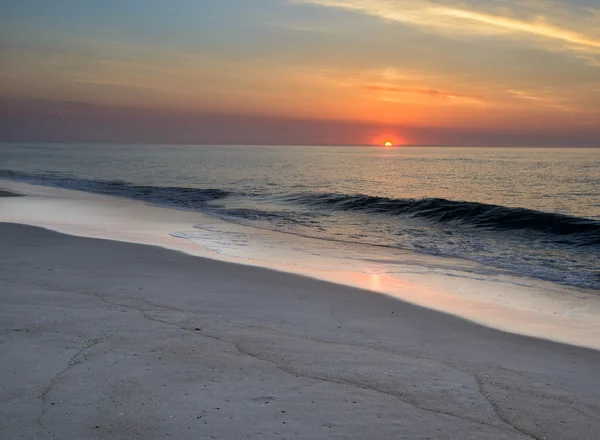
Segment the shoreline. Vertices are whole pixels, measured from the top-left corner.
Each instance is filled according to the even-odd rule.
[[[329,267],[333,260],[324,260],[319,256],[305,255],[305,251],[317,245],[323,251],[330,252],[322,246],[330,246],[308,238],[292,236],[221,221],[199,213],[162,208],[128,199],[0,180],[0,185],[9,191],[22,194],[26,197],[0,199],[5,209],[0,211],[0,221],[37,226],[76,236],[152,245],[206,258],[257,267],[263,267],[371,291],[449,314],[497,329],[600,350],[600,297],[593,292],[588,293],[533,279],[517,278],[501,274],[479,276],[468,272],[470,263],[404,253],[393,256],[398,261],[393,272],[349,266],[348,254],[342,254],[341,266]],[[207,227],[210,235],[199,243],[174,236],[173,231],[197,230]],[[240,233],[249,241],[245,247],[232,249],[226,242],[234,243]],[[342,252],[354,252],[362,256],[363,248],[347,248]],[[290,248],[303,248],[303,254],[281,251]],[[452,264],[453,270],[445,267],[447,260]]]
[[[377,434],[377,438],[501,438],[594,439],[600,425],[595,415],[600,407],[600,394],[596,386],[600,352],[503,332],[371,292],[270,270],[191,256],[158,247],[76,237],[29,226],[0,223],[0,233],[6,251],[2,256],[2,340],[6,355],[1,372],[6,392],[0,406],[5,416],[0,429],[8,439],[22,434],[27,438],[115,438],[117,434],[131,438],[227,438],[363,438]]]
[[[7,197],[22,197],[23,195],[7,191],[0,189],[0,198]]]

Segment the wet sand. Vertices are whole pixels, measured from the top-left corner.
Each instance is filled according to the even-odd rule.
[[[3,197],[18,197],[22,196],[20,194],[16,194],[11,192],[0,189],[0,198]]]
[[[162,438],[191,439],[333,439],[596,439],[600,428],[600,352],[497,331],[449,315],[416,306],[375,293],[275,271],[200,258],[157,247],[70,236],[30,226],[0,223],[0,310],[2,361],[0,365],[0,438],[57,439],[155,439]]]

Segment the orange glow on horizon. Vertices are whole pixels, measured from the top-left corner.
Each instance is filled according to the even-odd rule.
[[[374,146],[381,146],[390,147],[406,145],[408,141],[405,137],[400,135],[399,133],[394,130],[387,130],[382,133],[376,134],[374,133],[367,143]]]

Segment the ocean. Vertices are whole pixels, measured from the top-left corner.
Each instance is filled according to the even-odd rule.
[[[315,263],[336,260],[338,265],[388,273],[394,271],[394,255],[433,256],[451,266],[457,261],[473,262],[475,269],[543,280],[578,288],[600,290],[600,149],[549,148],[332,147],[120,145],[59,145],[5,144],[0,146],[0,178],[9,180],[130,198],[172,209],[201,212],[231,224],[231,228],[203,226],[187,231],[172,231],[172,235],[223,252],[243,252],[260,260],[290,245],[296,253],[315,257]],[[322,245],[317,248],[285,239],[286,235],[307,237]],[[268,243],[262,231],[277,231],[279,238]],[[253,227],[241,230],[236,225]]]

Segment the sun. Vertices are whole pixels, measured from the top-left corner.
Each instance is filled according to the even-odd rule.
[[[385,142],[384,146],[389,147],[393,146],[393,143],[389,141],[388,141],[386,142]]]

